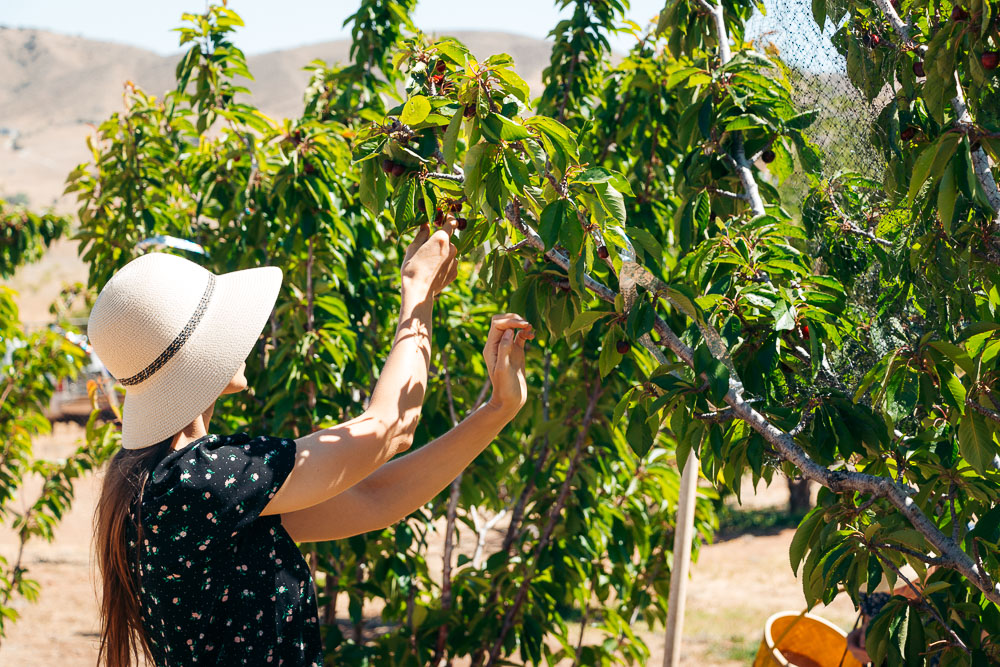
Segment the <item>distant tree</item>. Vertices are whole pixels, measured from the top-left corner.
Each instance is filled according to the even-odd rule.
[[[85,361],[85,353],[60,333],[46,329],[27,333],[20,322],[14,290],[0,285],[0,448],[0,523],[8,524],[18,537],[18,548],[15,554],[0,554],[0,642],[11,623],[17,620],[16,597],[34,601],[40,592],[37,582],[29,577],[23,559],[25,543],[34,539],[52,540],[55,528],[73,502],[73,480],[99,466],[113,452],[112,425],[98,426],[95,413],[87,425],[86,442],[64,460],[48,460],[37,457],[33,452],[32,439],[51,431],[51,424],[44,414],[59,379],[74,379]],[[68,230],[68,218],[49,214],[39,215],[0,200],[0,277],[11,278],[18,267],[38,259],[49,245]],[[24,498],[24,482],[35,476],[42,478],[42,489],[36,498]],[[60,322],[68,330],[72,325]]]

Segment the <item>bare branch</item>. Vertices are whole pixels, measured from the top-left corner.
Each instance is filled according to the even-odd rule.
[[[956,645],[963,649],[967,654],[972,655],[968,648],[957,634],[945,622],[940,616],[935,608],[925,599],[923,595],[892,561],[884,556],[875,548],[872,552],[896,573],[898,577],[902,579],[923,605],[928,609],[931,614],[946,631],[950,634]]]
[[[750,199],[746,194],[733,192],[710,185],[705,188],[709,193],[716,194],[735,199],[745,201],[749,201]],[[735,159],[731,164],[736,165]]]
[[[948,566],[952,563],[948,559],[941,557],[932,557],[910,548],[900,545],[885,543],[874,544],[875,547],[893,550],[910,555],[926,563],[941,566]]]

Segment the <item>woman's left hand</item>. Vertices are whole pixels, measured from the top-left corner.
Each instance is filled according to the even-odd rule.
[[[483,353],[493,390],[488,404],[512,418],[523,406],[527,398],[527,387],[525,373],[524,345],[527,340],[535,338],[531,324],[521,316],[511,313],[494,315]]]

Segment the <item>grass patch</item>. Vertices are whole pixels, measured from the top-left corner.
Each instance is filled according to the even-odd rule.
[[[793,528],[797,527],[804,515],[792,514],[783,508],[777,507],[743,510],[723,504],[717,511],[719,522],[719,528],[716,534],[716,541],[719,542],[735,538],[746,534],[759,535],[775,534],[787,528]]]
[[[743,664],[750,664],[756,656],[759,645],[759,640],[752,640],[740,635],[731,635],[730,637],[713,641],[707,648],[706,653],[711,656],[726,660],[739,662]]]

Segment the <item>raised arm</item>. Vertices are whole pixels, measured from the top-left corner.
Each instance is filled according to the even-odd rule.
[[[296,460],[292,471],[261,514],[265,515],[292,512],[318,504],[342,492],[367,476],[398,453],[409,448],[418,419],[425,392],[430,355],[431,318],[434,298],[456,276],[455,247],[449,241],[455,227],[455,219],[449,217],[441,229],[431,234],[427,225],[422,226],[407,250],[401,270],[402,282],[402,299],[399,322],[392,348],[376,384],[367,409],[358,417],[296,439]]]
[[[492,398],[451,430],[415,451],[389,462],[346,491],[318,505],[282,515],[282,524],[293,539],[299,542],[333,540],[384,528],[404,518],[438,494],[489,445],[525,403],[527,388],[524,373],[524,343],[534,336],[529,322],[514,314],[495,315],[484,353],[493,388]]]

